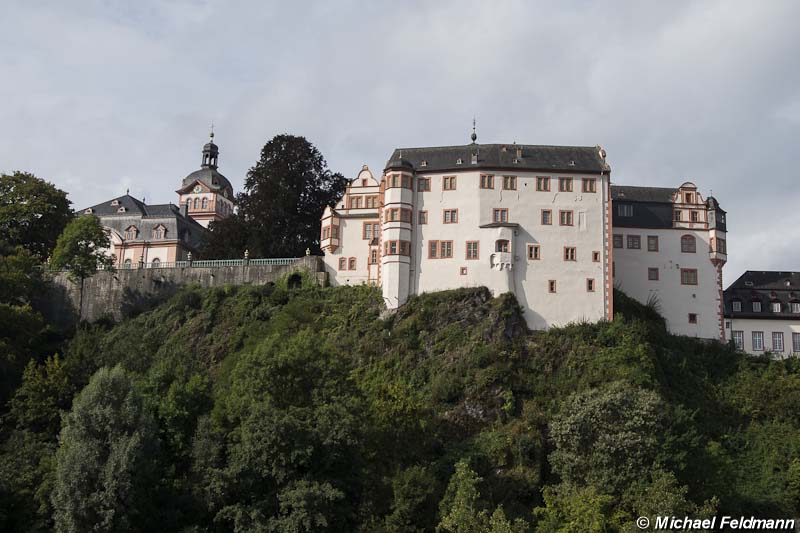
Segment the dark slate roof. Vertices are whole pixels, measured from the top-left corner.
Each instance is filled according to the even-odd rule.
[[[679,190],[676,188],[652,187],[613,185],[611,191],[612,196],[612,200],[620,200],[636,202],[672,203],[673,196]]]
[[[217,191],[228,190],[228,198],[232,198],[233,191],[232,186],[228,179],[215,168],[208,166],[204,167],[191,173],[182,180],[181,190],[192,185],[196,181],[201,181],[213,191]]]
[[[452,171],[474,169],[520,170],[550,172],[577,173],[597,173],[611,170],[600,153],[602,149],[598,146],[591,147],[526,145],[514,144],[470,144],[460,146],[409,148],[397,148],[392,154],[387,163],[387,170],[405,162],[418,172]],[[472,155],[478,153],[478,164],[472,164]],[[517,149],[522,149],[522,157],[517,159]],[[462,164],[456,163],[461,158]]]
[[[173,204],[161,204],[149,205],[129,195],[125,195],[91,207],[92,214],[99,217],[103,225],[112,229],[123,235],[126,229],[132,225],[136,226],[139,232],[136,241],[152,241],[152,230],[161,224],[167,229],[165,240],[182,239],[192,248],[196,248],[200,245],[207,234],[208,230],[191,218],[182,214],[180,207]],[[118,212],[119,207],[126,207],[126,212]],[[119,205],[111,205],[113,200],[117,200]],[[86,213],[84,208],[79,214]],[[188,240],[184,239],[184,235],[188,235]]]
[[[747,271],[724,291],[724,315],[728,318],[785,319],[800,320],[800,314],[791,313],[791,302],[800,302],[800,272],[760,271]],[[752,312],[752,301],[760,301],[762,305],[762,312]],[[732,306],[732,302],[737,300],[742,302],[742,311],[734,312]],[[773,312],[770,304],[774,302],[781,302],[781,312]]]

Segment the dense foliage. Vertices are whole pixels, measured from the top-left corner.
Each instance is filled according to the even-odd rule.
[[[213,222],[210,227],[212,231],[202,251],[203,256],[211,259],[240,258],[246,249],[252,257],[297,257],[305,255],[307,249],[318,254],[321,228],[320,216],[326,207],[335,203],[344,194],[346,181],[341,174],[331,172],[319,150],[303,137],[283,134],[274,137],[263,147],[259,159],[247,174],[243,191],[237,195],[236,202],[238,209],[236,214],[220,221]]]
[[[797,360],[752,359],[726,346],[668,335],[659,318],[619,293],[617,318],[610,323],[578,324],[545,332],[528,332],[514,298],[508,295],[493,300],[485,289],[466,289],[418,296],[394,314],[383,317],[378,290],[364,287],[290,289],[283,282],[273,286],[203,290],[187,288],[153,310],[118,324],[83,325],[57,355],[29,364],[3,423],[0,463],[0,528],[4,531],[268,531],[501,532],[632,531],[637,515],[711,516],[716,513],[787,517],[800,512],[800,370]]]
[[[21,246],[41,260],[45,260],[49,255],[62,231],[72,217],[69,200],[66,193],[53,185],[26,172],[14,172],[10,174],[0,174],[0,241],[11,247]]]

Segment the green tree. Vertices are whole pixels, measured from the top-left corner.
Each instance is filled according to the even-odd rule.
[[[41,260],[46,259],[54,247],[58,238],[72,217],[69,201],[65,192],[60,190],[53,185],[26,172],[14,172],[12,175],[0,174],[0,240],[11,246],[22,246]]]
[[[36,295],[41,294],[44,285],[41,274],[40,263],[37,257],[28,250],[20,246],[13,247],[0,242],[0,303],[4,303],[16,305],[23,305],[31,303]]]
[[[551,437],[556,448],[548,457],[554,470],[567,483],[578,486],[591,485],[598,487],[611,494],[620,494],[627,486],[644,477],[654,465],[659,448],[659,436],[664,430],[664,405],[657,393],[620,382],[615,382],[607,386],[573,394],[566,400],[550,426]]]
[[[326,206],[334,204],[345,191],[346,181],[340,173],[331,173],[320,151],[303,137],[285,134],[276,136],[263,147],[260,158],[249,171],[245,181],[244,191],[237,196],[238,215],[220,223],[213,223],[211,236],[203,253],[207,258],[240,257],[246,247],[252,257],[295,257],[304,255],[307,248],[319,252],[320,218]]]
[[[113,259],[106,251],[110,245],[109,235],[95,216],[81,216],[71,221],[58,239],[50,261],[51,267],[58,269],[66,269],[71,280],[80,284],[79,317],[82,317],[83,301],[83,288],[85,280],[99,269],[109,269],[113,267]]]
[[[556,487],[545,487],[543,495],[545,506],[536,508],[534,514],[537,520],[536,525],[536,533],[571,533],[575,532],[596,533],[604,533],[617,530],[620,524],[619,517],[615,516],[614,498],[607,494],[603,494],[593,487],[575,487],[568,484],[562,484]]]
[[[105,531],[140,531],[158,529],[153,522],[153,492],[158,479],[156,461],[159,446],[156,427],[152,417],[143,407],[142,397],[135,391],[130,376],[118,365],[114,369],[101,368],[76,399],[61,431],[57,455],[56,480],[52,498],[57,529],[64,532]]]

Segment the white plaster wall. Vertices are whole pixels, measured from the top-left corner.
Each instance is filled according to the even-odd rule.
[[[515,294],[525,311],[526,320],[531,328],[540,329],[582,320],[595,321],[604,318],[604,271],[602,259],[604,232],[603,190],[605,177],[576,174],[551,174],[551,192],[536,191],[536,177],[547,173],[517,173],[517,190],[502,190],[502,176],[511,172],[495,173],[495,189],[480,189],[480,175],[485,172],[476,171],[459,172],[456,191],[442,191],[442,177],[453,173],[430,174],[431,192],[416,192],[413,220],[417,223],[419,210],[428,210],[428,224],[414,226],[412,246],[411,294],[468,286],[487,286],[496,295],[509,290]],[[508,238],[512,243],[513,271],[491,269],[491,259],[497,238]],[[428,259],[428,240],[453,240],[453,259]],[[520,224],[518,228],[479,228],[491,222],[494,208],[508,208],[510,222]],[[475,240],[480,242],[479,260],[466,260],[466,241]],[[594,177],[598,179],[596,193],[581,193],[581,177]],[[573,210],[574,226],[559,226],[559,209]],[[573,177],[573,192],[558,192],[557,177]],[[443,209],[458,209],[458,224],[444,224]],[[541,260],[527,260],[528,243],[541,245]],[[577,262],[563,261],[563,246],[577,247]],[[541,209],[552,209],[553,225],[541,225]],[[586,278],[595,279],[595,292],[586,292]],[[557,280],[557,293],[551,294],[548,290],[549,279]],[[601,262],[592,262],[592,251],[601,252]],[[467,267],[467,276],[460,275],[460,267]]]
[[[748,353],[755,355],[761,355],[768,351],[772,353],[772,332],[783,332],[784,342],[784,351],[781,353],[773,352],[773,356],[777,358],[781,358],[799,354],[793,352],[792,333],[800,333],[800,320],[756,319],[725,318],[725,324],[726,338],[733,340],[733,331],[743,331],[744,335],[744,344],[743,349]],[[765,350],[759,351],[753,350],[752,341],[752,331],[760,331],[764,333],[764,340]]]
[[[367,283],[370,278],[370,269],[372,269],[372,278],[376,279],[377,265],[368,265],[369,255],[369,241],[363,239],[362,228],[364,222],[378,222],[377,218],[372,219],[358,218],[339,218],[340,245],[335,252],[326,252],[323,259],[328,275],[329,282],[334,286],[346,284],[358,284]],[[337,268],[341,257],[347,258],[356,257],[356,270],[345,270],[341,271]]]
[[[668,328],[672,333],[703,338],[719,339],[719,287],[717,283],[717,272],[709,257],[708,230],[615,228],[612,233],[623,235],[623,248],[614,248],[613,253],[615,265],[614,284],[623,292],[645,304],[651,296],[658,299],[660,310],[666,320]],[[698,269],[698,285],[681,285],[681,268]],[[681,237],[688,234],[696,238],[696,253],[681,253]],[[651,234],[659,237],[659,252],[647,252],[647,238]],[[641,249],[627,249],[627,235],[639,235],[641,239]],[[648,271],[651,267],[659,269],[659,281],[648,281]],[[687,317],[691,313],[698,314],[698,324],[690,324]]]

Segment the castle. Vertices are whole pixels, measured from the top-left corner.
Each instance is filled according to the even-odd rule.
[[[127,194],[82,210],[83,214],[97,216],[108,231],[110,239],[109,252],[118,268],[132,268],[136,265],[160,266],[188,259],[198,248],[206,236],[209,222],[220,220],[234,212],[233,189],[227,178],[218,171],[219,148],[214,142],[213,130],[208,143],[203,146],[201,168],[183,178],[178,193],[178,204],[162,204],[150,205]]]
[[[658,308],[673,333],[724,341],[722,269],[726,261],[726,215],[715,198],[703,196],[694,183],[686,182],[672,188],[613,186],[605,151],[599,147],[545,146],[510,144],[478,144],[474,130],[471,145],[396,149],[378,178],[365,166],[349,184],[341,201],[323,211],[320,243],[331,284],[379,284],[388,309],[402,306],[412,294],[461,287],[486,286],[495,294],[510,292],[516,295],[531,329],[543,329],[579,321],[596,321],[613,317],[613,287]]]

